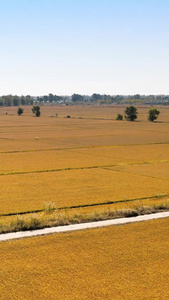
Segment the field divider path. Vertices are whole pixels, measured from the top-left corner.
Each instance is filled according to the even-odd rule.
[[[38,229],[39,230],[25,231],[15,232],[3,234],[0,235],[0,241],[7,241],[17,239],[32,237],[45,235],[57,233],[69,232],[88,229],[104,227],[116,225],[130,224],[130,223],[146,221],[156,219],[165,218],[169,217],[169,212],[160,212],[162,213],[157,213],[132,217],[125,218],[121,218],[110,220],[99,221],[86,223],[77,224],[62,226],[48,228]]]
[[[81,167],[71,167],[61,168],[41,170],[20,171],[4,173],[0,173],[0,176],[18,175],[31,174],[38,173],[42,173],[59,172],[63,171],[80,170],[97,169],[104,169],[113,167],[128,166],[134,166],[148,164],[152,165],[165,163],[169,163],[169,160],[160,160],[158,161],[148,161],[132,163],[120,163],[108,165],[89,166]]]
[[[75,150],[95,148],[111,148],[126,147],[141,146],[158,145],[168,145],[169,143],[169,142],[158,142],[156,143],[151,143],[133,144],[125,144],[109,145],[89,146],[84,146],[68,147],[58,148],[38,149],[20,150],[12,150],[0,151],[0,154],[14,154],[21,153],[38,152],[45,152],[54,151],[71,150]],[[13,141],[13,139],[4,138],[0,138],[0,139],[5,140],[9,140]]]
[[[109,200],[105,202],[92,203],[88,204],[83,204],[68,206],[58,207],[53,209],[53,211],[57,211],[74,209],[90,207],[94,207],[101,206],[110,205],[120,203],[124,203],[133,202],[137,201],[154,199],[158,198],[159,199],[169,197],[169,194],[161,194],[147,197],[128,199],[115,200],[113,201]],[[4,217],[13,216],[23,215],[37,213],[45,212],[45,209],[36,209],[38,210],[23,211],[11,213],[8,213],[0,214],[0,217]]]
[[[111,169],[108,167],[103,167],[103,169],[108,171],[119,172],[127,174],[133,174],[138,175],[144,177],[156,179],[160,179],[162,180],[169,181],[169,178],[166,178],[154,176],[140,173],[133,172],[129,171],[121,170]]]

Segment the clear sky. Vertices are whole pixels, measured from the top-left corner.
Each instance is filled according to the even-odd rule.
[[[94,93],[109,94],[169,94],[169,0],[0,0],[0,95],[13,94],[22,95],[42,95],[51,93],[59,95],[70,95],[74,93],[86,94],[90,95]]]

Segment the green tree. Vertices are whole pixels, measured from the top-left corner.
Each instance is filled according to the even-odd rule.
[[[102,100],[102,95],[94,93],[93,95],[92,93],[91,100],[91,101],[96,102],[99,100]]]
[[[18,108],[17,113],[19,116],[24,113],[22,112],[24,111],[23,108],[19,107]]]
[[[33,105],[32,112],[36,115],[34,116],[39,117],[41,113],[40,110],[40,106],[36,105],[34,107]]]
[[[12,101],[13,99],[12,95],[8,95],[6,96],[2,96],[2,98],[4,102],[4,106],[11,106],[12,105]]]
[[[135,121],[133,120],[137,119],[137,113],[138,115],[137,110],[137,108],[133,106],[128,106],[127,108],[126,106],[125,113],[125,118],[129,121]]]
[[[148,113],[149,113],[148,118],[148,120],[152,122],[157,119],[160,113],[160,111],[159,110],[155,108],[151,108]]]
[[[13,99],[13,105],[15,106],[19,106],[19,97],[18,96],[14,96]]]
[[[132,97],[135,99],[140,99],[140,94],[137,94]]]
[[[49,95],[49,101],[50,103],[54,101],[54,96],[51,92]]]
[[[117,120],[123,120],[123,115],[119,113],[118,112],[116,119]]]
[[[84,97],[82,95],[78,94],[73,94],[72,97],[72,101],[75,102],[80,102],[84,100]]]
[[[26,103],[24,97],[25,96],[21,96],[21,105],[25,105]]]

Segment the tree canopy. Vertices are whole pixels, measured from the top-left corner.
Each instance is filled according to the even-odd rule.
[[[19,116],[24,113],[22,112],[24,111],[23,108],[19,107],[18,108],[17,113]]]
[[[40,110],[40,106],[39,105],[35,105],[34,107],[33,105],[32,112],[36,115],[34,116],[39,117],[41,113]]]
[[[133,120],[137,119],[137,113],[138,115],[137,110],[137,108],[133,106],[128,106],[127,108],[126,106],[125,113],[125,118],[129,121],[135,121]]]
[[[157,119],[160,113],[160,111],[159,110],[155,108],[151,108],[149,111],[148,120],[152,122]]]

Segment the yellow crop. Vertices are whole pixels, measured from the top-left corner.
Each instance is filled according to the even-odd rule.
[[[1,153],[0,174],[26,172],[45,171],[71,168],[72,169],[78,168],[111,166],[128,165],[138,164],[157,163],[159,162],[162,163],[166,161],[169,162],[169,144],[164,144],[162,145],[144,145],[126,146],[92,147],[94,148],[87,147],[72,149],[65,149],[42,151],[15,152],[13,153]]]
[[[96,169],[88,169],[52,172],[11,175],[0,176],[0,213],[17,212],[41,209],[43,208],[45,202],[51,202],[55,203],[57,207],[60,207],[89,204],[123,200],[145,198],[152,197],[159,194],[169,194],[169,182],[160,178],[149,177],[135,174],[100,168]]]
[[[138,107],[139,116],[137,122],[115,121],[118,112],[123,114],[125,106],[77,106],[47,107],[43,106],[41,110],[41,118],[32,117],[31,107],[24,107],[24,114],[18,117],[16,107],[4,107],[0,109],[0,227],[9,226],[13,222],[37,218],[50,225],[50,219],[55,219],[62,213],[70,218],[76,214],[104,214],[105,211],[130,208],[137,208],[142,205],[152,206],[161,202],[168,205],[169,185],[169,109],[165,107],[160,107],[159,122],[152,123],[147,121],[147,114],[149,107]],[[9,299],[47,299],[51,300],[90,299],[104,300],[121,299],[169,299],[169,263],[167,255],[169,246],[168,230],[169,219],[136,224],[65,234],[56,235],[3,243],[0,244],[0,299],[4,300]],[[75,206],[79,208],[54,211],[51,215],[44,212],[16,216],[20,212],[43,210],[50,201],[57,208]],[[1,216],[1,214],[15,213],[15,216]],[[110,202],[115,204],[98,205]],[[69,114],[71,118],[65,118]],[[90,205],[86,207],[77,206]]]

